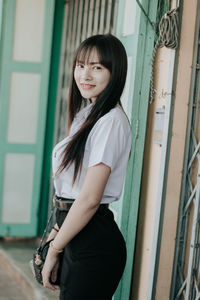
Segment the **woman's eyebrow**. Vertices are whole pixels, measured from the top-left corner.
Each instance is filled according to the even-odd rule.
[[[99,61],[97,62],[89,62],[90,65],[99,64],[101,64]],[[85,61],[79,60],[77,60],[77,63],[85,64]]]
[[[99,62],[90,62],[89,64],[93,65],[96,64],[102,64]]]

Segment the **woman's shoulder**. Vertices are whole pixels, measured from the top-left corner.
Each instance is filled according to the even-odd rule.
[[[117,106],[112,109],[98,120],[95,124],[90,132],[89,136],[89,140],[95,138],[93,137],[98,137],[101,139],[106,139],[106,137],[110,136],[110,138],[115,139],[115,138],[120,139],[124,141],[128,141],[131,140],[131,135],[132,137],[130,123],[122,107],[117,105]]]
[[[117,125],[117,124],[127,130],[130,130],[130,123],[126,114],[123,109],[120,105],[117,105],[106,114],[100,118],[99,123],[103,123],[106,122],[112,124],[114,124],[113,123]]]

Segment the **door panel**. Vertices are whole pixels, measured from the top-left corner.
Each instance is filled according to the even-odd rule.
[[[50,60],[55,0],[37,0],[33,1],[21,0],[3,1],[3,7],[1,35],[2,40],[0,51],[0,79],[1,77],[0,86],[0,236],[37,236],[38,214],[44,144],[48,89]]]

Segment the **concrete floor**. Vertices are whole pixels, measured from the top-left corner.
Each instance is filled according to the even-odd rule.
[[[1,239],[0,242],[0,300],[59,300],[59,291],[53,292],[43,287],[43,286],[37,283],[33,276],[30,268],[29,263],[32,258],[33,253],[36,248],[38,244],[38,240],[32,240],[26,239],[17,241],[17,240],[6,240]]]
[[[28,299],[25,295],[21,289],[21,287],[17,284],[15,280],[14,281],[4,269],[0,267],[0,300],[28,300]]]

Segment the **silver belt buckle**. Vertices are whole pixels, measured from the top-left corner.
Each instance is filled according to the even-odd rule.
[[[64,208],[63,206],[64,206],[62,201],[57,198],[55,194],[53,198],[53,203],[54,207],[59,208],[61,210],[65,209]]]
[[[72,206],[73,201],[69,200],[58,200],[60,205],[60,208],[64,210],[67,210],[69,204],[70,205],[71,204]]]
[[[66,210],[67,208],[67,203],[65,203],[65,202],[61,200],[57,200],[59,204],[59,209],[62,210]]]
[[[53,200],[53,205],[59,209],[62,210],[67,210],[68,204],[72,204],[74,202],[70,200],[62,200],[58,199],[56,195],[54,195]]]

